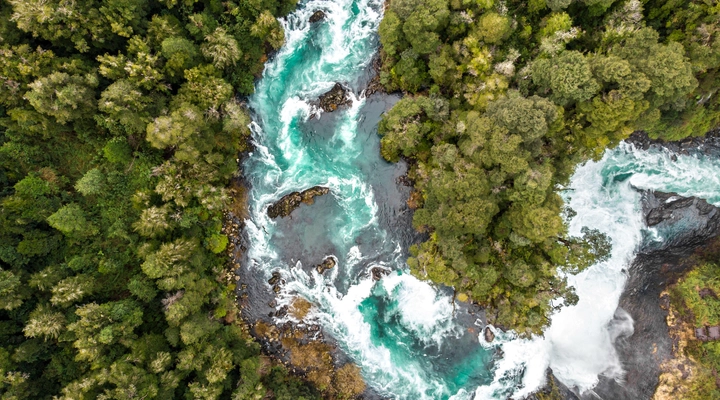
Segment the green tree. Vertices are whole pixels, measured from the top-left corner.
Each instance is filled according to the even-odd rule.
[[[93,110],[96,104],[94,88],[98,85],[97,77],[93,74],[88,74],[84,76],[73,75],[63,72],[55,72],[28,85],[31,89],[25,96],[31,105],[39,112],[56,118],[59,123],[64,124],[70,121],[87,117],[89,111]]]
[[[559,104],[564,106],[590,99],[600,90],[600,86],[593,76],[587,58],[577,51],[566,51],[552,59],[540,59],[534,62],[532,68],[532,81],[548,94],[550,99]]]

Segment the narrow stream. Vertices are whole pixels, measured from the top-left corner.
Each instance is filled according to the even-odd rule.
[[[641,152],[624,143],[601,160],[579,167],[564,195],[569,206],[578,213],[570,222],[571,233],[578,234],[584,225],[609,234],[614,245],[611,259],[568,279],[576,288],[581,302],[556,314],[544,338],[517,340],[512,333],[500,334],[492,344],[485,343],[478,326],[459,321],[452,299],[452,291],[422,282],[409,275],[405,263],[407,247],[413,239],[409,229],[410,212],[404,204],[401,186],[395,181],[406,171],[403,164],[390,164],[380,159],[377,121],[398,98],[385,95],[363,96],[372,58],[378,47],[377,29],[382,16],[382,0],[307,0],[283,22],[287,42],[266,67],[249,104],[254,113],[251,127],[256,147],[243,166],[251,185],[250,202],[248,268],[266,281],[277,271],[285,282],[276,307],[287,304],[293,296],[302,296],[315,304],[309,318],[320,326],[361,369],[367,383],[383,396],[400,399],[501,399],[529,394],[542,384],[548,365],[565,384],[584,390],[593,388],[599,374],[620,377],[623,373],[611,344],[616,336],[633,328],[630,318],[611,324],[632,258],[644,241],[662,240],[663,233],[645,229],[636,188],[674,191],[720,204],[720,162],[680,155],[675,161],[664,151]],[[315,205],[302,205],[290,218],[270,220],[265,210],[285,194],[318,185],[331,188],[331,194],[316,198]],[[352,89],[353,106],[322,114],[311,104],[338,81]],[[338,259],[338,265],[321,276],[313,267],[330,254]],[[369,272],[376,266],[393,272],[376,283]],[[327,18],[312,25],[308,20],[316,10],[323,10]]]

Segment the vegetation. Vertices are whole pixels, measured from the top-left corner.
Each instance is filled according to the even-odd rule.
[[[694,329],[704,327],[720,325],[720,301],[717,296],[720,291],[720,267],[715,263],[705,261],[700,263],[669,289],[671,304],[670,314],[677,313],[680,326],[687,326],[685,336],[679,334],[676,359],[688,358],[692,361],[686,364],[690,376],[678,381],[672,380],[672,375],[666,373],[666,380],[672,383],[676,392],[680,392],[683,399],[720,399],[720,394],[716,382],[717,371],[720,370],[720,343],[716,341],[702,342],[694,338]],[[678,328],[671,326],[671,333]]]
[[[222,233],[223,210],[230,205],[232,191],[226,187],[237,170],[236,159],[248,133],[248,115],[235,96],[250,93],[269,51],[283,44],[283,31],[275,18],[295,8],[295,1],[97,0],[0,0],[0,393],[3,399],[58,398],[86,399],[137,398],[270,398],[287,399],[318,398],[317,392],[260,355],[260,348],[236,321],[234,282],[221,279],[227,260],[228,237]]]
[[[412,198],[415,228],[429,232],[429,240],[411,249],[410,268],[419,277],[455,287],[459,293],[490,308],[490,321],[525,334],[542,332],[560,296],[567,305],[578,300],[556,269],[574,273],[607,256],[610,243],[596,231],[586,231],[582,237],[568,237],[564,216],[570,215],[558,193],[568,182],[576,164],[600,157],[606,148],[614,146],[635,130],[646,130],[653,137],[672,140],[704,133],[720,122],[720,104],[716,92],[719,86],[720,38],[717,7],[709,2],[664,0],[477,0],[391,0],[379,30],[384,53],[381,81],[388,90],[403,90],[407,95],[386,114],[380,126],[383,156],[393,162],[404,156],[412,161],[411,177],[421,195]]]

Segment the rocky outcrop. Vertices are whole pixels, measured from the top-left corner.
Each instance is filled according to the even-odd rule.
[[[635,132],[625,141],[634,145],[640,149],[647,150],[653,147],[658,148],[665,148],[677,154],[682,154],[686,155],[695,154],[702,154],[716,157],[720,157],[720,127],[709,132],[703,136],[686,138],[679,141],[668,142],[657,139],[651,139],[646,132],[640,131]]]
[[[384,276],[388,275],[390,272],[390,270],[384,268],[378,267],[373,267],[371,270],[372,279],[375,281],[379,281]]]
[[[318,105],[322,110],[326,112],[330,112],[334,111],[342,106],[347,106],[352,104],[352,102],[347,95],[347,90],[344,86],[339,83],[336,83],[331,90],[324,94],[319,97],[318,101]]]
[[[484,338],[486,342],[490,343],[495,339],[495,335],[489,327],[485,327],[484,334]]]
[[[320,265],[319,263],[316,267],[316,271],[317,269],[318,273],[323,274],[324,272],[333,268],[336,266],[337,262],[335,258],[331,256],[329,256],[324,259]]]
[[[297,208],[302,204],[312,205],[314,202],[314,197],[326,194],[330,192],[329,188],[318,186],[316,186],[301,192],[293,192],[283,197],[269,207],[267,213],[270,218],[284,217],[288,216]]]
[[[573,392],[553,375],[552,371],[549,367],[546,372],[546,385],[542,389],[528,397],[528,400],[579,400],[578,396]]]
[[[313,13],[309,19],[310,24],[311,23],[315,23],[323,20],[326,16],[325,12],[321,10],[318,10]]]
[[[682,197],[674,193],[665,193],[646,191],[641,199],[646,222],[664,235],[664,241],[649,243],[642,248],[629,269],[629,277],[618,306],[629,313],[635,322],[633,335],[617,339],[615,346],[626,373],[624,383],[602,377],[594,392],[603,399],[651,399],[658,384],[662,364],[672,358],[673,343],[666,324],[667,306],[663,304],[662,291],[685,273],[693,264],[692,255],[707,245],[717,236],[720,225],[720,213],[717,208],[700,199]]]

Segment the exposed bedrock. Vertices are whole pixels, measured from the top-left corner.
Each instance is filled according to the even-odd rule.
[[[316,196],[324,195],[330,192],[330,189],[326,187],[316,186],[300,192],[293,192],[283,197],[269,207],[267,213],[270,218],[275,218],[279,217],[283,218],[288,216],[297,208],[302,204],[312,205]]]
[[[672,343],[666,322],[667,311],[662,306],[661,292],[680,277],[692,266],[691,256],[717,236],[720,225],[720,211],[702,199],[684,197],[671,193],[643,191],[642,204],[647,225],[656,229],[664,240],[648,242],[639,252],[629,270],[629,277],[619,303],[619,309],[628,312],[634,321],[634,331],[630,336],[617,338],[615,346],[626,373],[624,383],[602,377],[593,394],[587,394],[584,398],[596,398],[595,393],[604,399],[651,399],[659,380],[661,364],[672,357]]]
[[[666,142],[666,141],[651,139],[645,132],[641,131],[635,132],[625,141],[634,145],[640,149],[647,150],[652,147],[660,147],[668,149],[675,153],[684,155],[701,154],[720,157],[720,127],[709,131],[705,136],[691,137],[678,141]]]
[[[348,106],[352,104],[352,100],[348,96],[348,91],[341,83],[336,83],[329,91],[319,97],[318,102],[319,107],[326,112],[332,112],[342,106]]]
[[[313,13],[309,19],[310,24],[311,23],[315,23],[324,20],[326,17],[325,11],[319,10]]]

